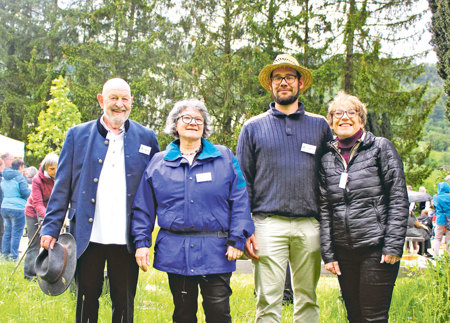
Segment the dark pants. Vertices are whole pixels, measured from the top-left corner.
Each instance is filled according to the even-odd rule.
[[[78,258],[76,275],[77,297],[76,322],[86,322],[93,323],[97,322],[99,304],[98,299],[102,292],[104,276],[105,261],[107,264],[107,271],[110,288],[110,295],[112,303],[112,322],[133,322],[134,299],[136,291],[138,276],[138,268],[134,256],[129,253],[125,245],[106,245],[94,243],[90,243],[85,252]]]
[[[35,267],[35,261],[38,256],[40,247],[40,240],[39,233],[35,234],[39,227],[38,218],[33,218],[26,216],[26,222],[28,239],[29,243],[31,242],[33,243],[29,244],[27,253],[25,257],[24,264],[24,278],[28,279],[32,279],[36,276]],[[32,242],[33,236],[36,234],[33,241]]]
[[[231,273],[196,276],[187,276],[168,273],[169,283],[170,289],[172,294],[175,307],[173,315],[173,323],[186,323],[197,322],[196,314],[197,310],[198,286],[200,285],[201,292],[203,300],[203,307],[207,323],[227,323],[231,321],[229,298],[232,293],[230,283]]]
[[[388,317],[392,294],[395,282],[399,269],[399,262],[393,265],[384,263],[380,264],[382,252],[380,248],[376,247],[362,248],[352,250],[339,248],[336,252],[339,265],[342,274],[338,276],[343,298],[345,302],[349,322],[353,322],[357,323],[364,322],[388,322]]]

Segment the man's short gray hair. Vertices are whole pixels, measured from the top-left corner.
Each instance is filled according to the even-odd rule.
[[[212,132],[209,115],[206,107],[204,103],[197,99],[193,98],[189,99],[183,100],[176,102],[174,106],[167,117],[164,132],[176,138],[180,138],[176,130],[176,124],[180,116],[182,111],[189,107],[198,110],[201,114],[204,120],[203,129],[203,133],[202,137],[207,138]]]

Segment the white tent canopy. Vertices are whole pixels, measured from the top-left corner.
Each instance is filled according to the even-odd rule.
[[[0,135],[0,153],[2,154],[7,152],[11,153],[14,157],[17,157],[24,158],[24,150],[25,146],[24,142],[23,142],[13,139],[7,137],[2,135]]]

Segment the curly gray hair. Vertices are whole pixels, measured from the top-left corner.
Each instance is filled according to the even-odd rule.
[[[167,118],[165,127],[164,132],[176,138],[180,138],[176,130],[176,125],[179,118],[184,110],[189,107],[198,110],[201,114],[204,120],[203,129],[203,137],[206,138],[211,134],[212,130],[211,128],[209,115],[206,107],[204,103],[197,99],[193,98],[190,99],[182,100],[175,103]]]

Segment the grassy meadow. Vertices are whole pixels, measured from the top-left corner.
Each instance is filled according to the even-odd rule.
[[[390,322],[437,322],[442,323],[450,321],[450,301],[449,297],[450,267],[450,258],[446,256],[436,262],[436,266],[431,266],[423,271],[413,270],[398,279],[393,298],[390,314]],[[74,290],[69,290],[59,296],[53,297],[47,296],[41,291],[36,282],[30,282],[24,279],[22,266],[11,276],[15,264],[3,261],[0,265],[0,322],[25,322],[29,323],[38,322],[74,322],[76,299]],[[135,322],[139,323],[152,322],[171,322],[173,307],[166,274],[152,269],[146,273],[140,272],[138,289],[135,301]],[[231,306],[233,322],[252,322],[255,314],[255,304],[253,278],[251,274],[233,274],[232,279],[233,294],[231,298]],[[346,322],[345,308],[339,296],[339,290],[337,278],[329,276],[322,276],[319,281],[318,292],[318,299],[321,310],[320,315],[320,322]],[[106,291],[102,296],[100,301],[99,322],[111,322],[110,300]],[[293,305],[283,306],[283,322],[292,322]],[[205,321],[203,311],[200,304],[198,314],[199,323]],[[201,304],[201,296],[198,303]]]

